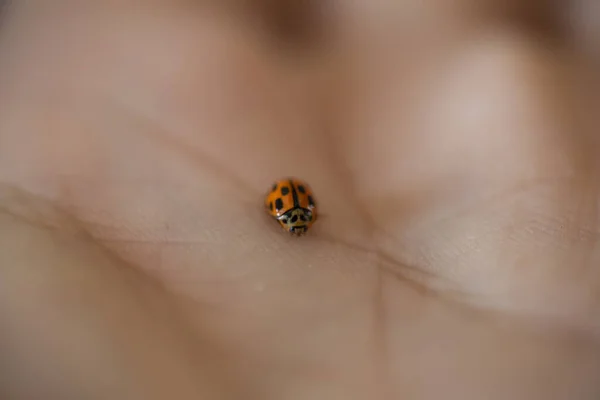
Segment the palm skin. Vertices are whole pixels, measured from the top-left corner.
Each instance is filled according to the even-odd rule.
[[[82,261],[96,279],[82,278],[74,295],[82,305],[54,321],[51,331],[90,344],[70,354],[79,368],[53,353],[52,364],[75,382],[88,382],[78,394],[106,385],[133,398],[162,398],[167,393],[186,398],[209,393],[212,398],[277,399],[481,399],[590,399],[598,396],[598,271],[596,144],[585,128],[594,125],[593,117],[577,105],[585,94],[574,89],[586,76],[579,64],[516,33],[497,29],[471,31],[455,20],[440,25],[426,19],[410,33],[428,30],[417,42],[423,52],[412,53],[413,43],[390,43],[381,32],[352,33],[356,27],[340,17],[340,31],[320,49],[294,56],[270,46],[251,24],[232,23],[219,13],[172,3],[146,6],[155,13],[121,10],[22,10],[5,24],[1,122],[0,171],[5,185],[43,197],[65,212],[86,235],[73,238],[59,228],[32,234],[5,218],[4,236],[21,230],[45,242],[54,234],[91,252],[71,256],[60,271],[36,266],[55,283],[36,287],[36,293],[13,290],[11,296],[33,297],[31,312],[14,319],[15,307],[2,308],[15,333],[35,319],[38,301],[49,307],[65,306],[58,293],[71,287]],[[306,237],[289,237],[262,210],[262,197],[273,180],[296,175],[312,184],[322,217]],[[123,350],[122,358],[101,358],[93,368],[82,367],[93,348],[100,354],[137,347],[131,343],[147,335],[152,338],[141,351]],[[80,332],[83,314],[106,328]],[[30,282],[13,270],[5,267],[5,282]],[[12,341],[19,343],[47,343],[32,333]],[[160,390],[144,392],[136,382],[148,379]],[[117,380],[117,370],[128,375],[139,367],[136,379]],[[14,357],[34,376],[16,344]],[[67,345],[71,340],[52,339],[53,346]],[[139,306],[151,296],[155,308]],[[153,353],[158,346],[178,351]],[[103,255],[88,249],[98,245]]]

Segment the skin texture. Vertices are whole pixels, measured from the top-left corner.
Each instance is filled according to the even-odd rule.
[[[598,203],[597,70],[593,31],[573,23],[565,32],[556,13],[535,2],[525,12],[516,3],[420,1],[329,2],[322,10],[303,9],[300,25],[286,30],[286,18],[296,13],[270,2],[130,1],[116,2],[14,2],[0,23],[0,340],[0,392],[2,398],[55,399],[395,399],[597,399],[600,394],[600,301],[600,255]],[[305,238],[292,238],[264,213],[262,196],[275,178],[295,175],[309,182],[320,202],[321,217]]]

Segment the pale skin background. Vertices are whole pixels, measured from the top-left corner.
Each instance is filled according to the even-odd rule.
[[[0,327],[0,390],[2,398],[31,399],[432,399],[597,399],[600,395],[600,255],[598,201],[598,99],[594,25],[586,25],[593,10],[547,10],[531,1],[529,9],[493,1],[333,1],[320,11],[320,20],[293,32],[272,29],[285,24],[285,14],[272,4],[168,1],[60,2],[15,2],[0,24]],[[261,198],[273,179],[292,175],[311,183],[324,216],[306,238],[290,238],[265,216]],[[310,1],[297,8],[311,18]]]

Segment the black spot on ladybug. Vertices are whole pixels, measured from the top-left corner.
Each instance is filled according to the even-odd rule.
[[[298,191],[302,194],[306,193],[305,187],[302,185],[298,185],[298,188],[297,186]]]
[[[293,223],[297,222],[298,218],[298,217],[299,216],[295,215],[291,218],[291,222]]]
[[[281,186],[281,192],[282,196],[288,195],[290,191],[288,187],[287,186],[283,186],[282,188]]]
[[[271,200],[269,207],[272,212],[274,206],[272,201]]]
[[[275,202],[275,206],[276,210],[281,210],[283,207],[283,202],[281,198],[277,198]]]
[[[284,218],[284,219],[281,220],[282,223],[287,224],[288,220]]]
[[[272,188],[272,192],[275,192],[277,190],[277,186],[278,186],[276,182],[275,184],[273,184]]]
[[[309,206],[314,207],[315,205],[314,201],[312,197],[312,196],[309,195],[308,198]]]
[[[305,215],[301,215],[300,218],[302,221],[308,221],[308,219]]]

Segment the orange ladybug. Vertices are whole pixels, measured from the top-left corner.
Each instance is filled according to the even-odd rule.
[[[311,189],[305,182],[295,178],[286,178],[275,182],[265,199],[265,204],[267,212],[278,221],[285,230],[293,234],[300,235],[306,232],[316,220],[317,216],[315,199]]]

